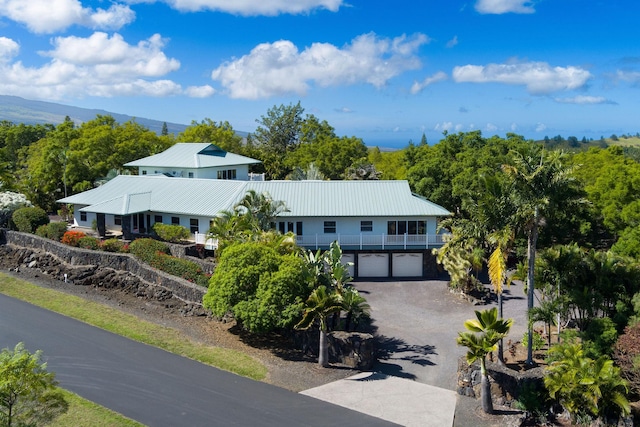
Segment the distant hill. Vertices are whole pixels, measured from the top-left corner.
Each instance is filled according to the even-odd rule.
[[[63,122],[66,116],[69,116],[74,122],[79,123],[85,122],[95,119],[97,115],[110,115],[119,123],[123,123],[133,119],[141,125],[159,134],[161,133],[164,121],[129,116],[98,109],[88,109],[48,102],[29,100],[20,97],[12,96],[0,95],[0,120],[6,120],[14,123],[37,124],[58,124]],[[178,134],[186,129],[187,125],[167,122],[168,133]]]

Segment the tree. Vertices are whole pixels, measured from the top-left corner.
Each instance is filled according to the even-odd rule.
[[[327,320],[330,315],[341,310],[342,306],[341,298],[337,293],[327,290],[326,286],[322,285],[313,290],[305,304],[302,320],[295,325],[295,329],[307,330],[317,321],[319,325],[320,338],[318,364],[323,367],[329,366],[328,347],[328,324]]]
[[[68,408],[68,404],[60,390],[56,388],[55,374],[47,371],[47,364],[41,361],[42,351],[37,351],[32,354],[25,349],[23,343],[18,343],[13,350],[5,348],[0,353],[0,426],[36,426],[48,424],[56,417],[66,412]]]
[[[208,142],[214,144],[224,150],[230,152],[237,154],[245,154],[245,148],[242,142],[242,137],[237,134],[230,123],[226,121],[222,122],[218,122],[206,118],[200,122],[192,121],[190,126],[186,128],[183,132],[178,135],[177,140],[181,142]]]
[[[289,212],[284,201],[274,200],[268,192],[259,193],[254,190],[248,190],[244,197],[235,207],[236,211],[240,214],[246,216],[248,222],[256,232],[261,231],[266,231],[272,229],[272,224],[277,216],[284,212]]]
[[[520,150],[512,151],[510,162],[502,166],[505,173],[512,179],[514,196],[518,209],[515,216],[527,235],[527,258],[528,262],[527,285],[527,291],[528,311],[534,307],[534,292],[535,288],[534,279],[536,250],[540,227],[544,225],[545,217],[555,209],[562,205],[564,209],[576,202],[577,192],[571,191],[575,181],[571,175],[572,169],[564,164],[566,155],[558,151],[548,151],[539,146],[533,145]],[[533,335],[532,324],[530,324],[528,333],[527,364],[533,364],[532,341]]]
[[[496,350],[497,344],[508,332],[513,322],[512,319],[505,320],[498,318],[498,312],[496,308],[480,311],[475,311],[476,319],[470,319],[465,322],[464,325],[468,332],[459,332],[457,340],[458,345],[465,346],[468,350],[466,356],[467,362],[470,364],[478,360],[481,368],[481,392],[482,406],[484,411],[489,414],[493,413],[493,407],[490,388],[490,384],[486,366],[486,355]]]
[[[495,248],[489,257],[488,264],[488,272],[490,280],[493,286],[494,290],[498,297],[498,317],[503,319],[503,287],[511,282],[507,277],[507,260],[509,247],[513,239],[513,234],[510,228],[507,227],[494,233],[489,236],[489,241],[495,245]],[[503,340],[500,338],[498,349],[498,360],[504,364],[503,351]]]
[[[288,153],[295,150],[299,146],[303,120],[302,115],[304,111],[299,101],[297,104],[275,106],[268,110],[266,116],[261,116],[261,119],[256,121],[259,125],[253,135],[258,151],[266,169],[266,172],[270,179],[284,179],[292,170],[284,165],[284,161]]]

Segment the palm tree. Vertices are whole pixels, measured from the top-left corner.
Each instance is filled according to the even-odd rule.
[[[571,175],[572,169],[564,165],[565,154],[559,151],[548,151],[538,145],[532,145],[518,151],[512,151],[511,164],[502,165],[504,172],[511,178],[513,186],[513,195],[518,207],[516,214],[519,223],[523,228],[527,236],[527,291],[528,311],[534,307],[534,278],[536,249],[540,226],[544,225],[545,217],[561,203],[565,206],[578,200],[577,193],[572,191],[574,180]],[[532,342],[533,328],[530,322],[528,337],[527,364],[533,364]]]
[[[326,287],[322,285],[312,291],[305,304],[302,320],[293,327],[296,329],[307,330],[318,320],[320,335],[318,364],[323,367],[327,367],[329,363],[328,360],[328,340],[327,333],[328,327],[327,320],[328,316],[342,309],[342,298],[335,292],[328,291]]]
[[[344,326],[345,331],[349,331],[352,325],[356,327],[362,318],[368,318],[370,315],[370,305],[367,303],[365,298],[361,296],[355,288],[351,287],[346,287],[342,296],[342,308],[346,313],[345,325]]]
[[[458,345],[466,346],[468,349],[466,356],[467,361],[470,365],[477,360],[480,360],[481,374],[481,392],[482,406],[484,411],[489,414],[493,413],[493,407],[490,389],[490,384],[486,366],[486,355],[492,351],[496,350],[497,344],[508,332],[513,322],[512,319],[505,320],[498,318],[498,312],[496,307],[491,309],[480,311],[475,311],[476,319],[470,319],[465,322],[464,325],[468,332],[459,332],[457,340]]]
[[[503,319],[503,288],[505,284],[509,287],[510,280],[507,276],[507,267],[508,249],[513,239],[513,231],[508,227],[491,234],[488,239],[490,243],[496,245],[490,256],[488,263],[488,273],[495,292],[498,298],[498,318]],[[498,359],[500,363],[504,363],[503,352],[503,340],[500,339],[499,344]]]
[[[236,211],[242,215],[246,215],[254,226],[256,231],[268,231],[272,226],[272,224],[277,216],[284,212],[289,212],[284,201],[274,200],[268,192],[259,193],[254,190],[248,190],[244,197],[235,207]]]

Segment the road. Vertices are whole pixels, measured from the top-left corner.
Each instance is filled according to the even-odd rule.
[[[149,426],[289,426],[390,426],[388,422],[267,384],[250,380],[116,335],[15,299],[0,294],[0,348],[13,348],[17,342],[23,342],[29,351],[42,350],[50,371],[54,371],[61,387]]]

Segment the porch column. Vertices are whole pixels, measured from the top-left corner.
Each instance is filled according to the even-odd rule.
[[[124,239],[128,240],[132,240],[131,219],[131,215],[123,215],[122,218],[122,232]]]
[[[96,221],[97,229],[99,236],[104,237],[105,237],[106,233],[106,227],[105,214],[103,213],[97,213],[96,216]]]

